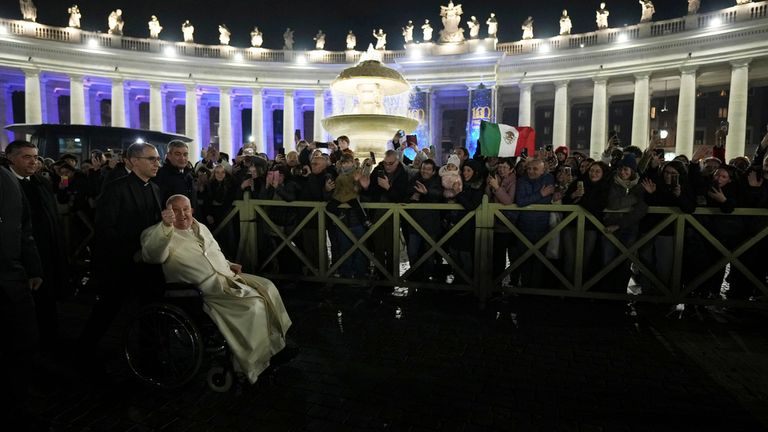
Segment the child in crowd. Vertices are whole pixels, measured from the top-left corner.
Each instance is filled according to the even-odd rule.
[[[456,194],[454,190],[454,184],[462,182],[459,169],[461,164],[459,158],[456,154],[452,154],[449,158],[445,166],[441,167],[439,171],[443,188],[443,195],[448,202],[452,202]]]

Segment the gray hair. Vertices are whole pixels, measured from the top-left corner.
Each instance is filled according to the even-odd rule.
[[[126,150],[125,157],[127,159],[142,157],[146,149],[151,149],[156,150],[156,148],[153,144],[147,143],[143,143],[135,142],[129,146]]]
[[[22,148],[31,148],[38,149],[35,145],[27,141],[21,140],[15,140],[8,144],[5,149],[6,156],[12,156],[12,154],[16,152]]]
[[[182,199],[191,204],[191,202],[188,197],[182,194],[175,194],[171,196],[166,200],[165,205],[167,207],[172,204],[176,201],[178,200],[182,200]]]
[[[184,148],[189,149],[189,148],[188,144],[182,141],[178,140],[171,140],[167,145],[167,152],[169,153],[173,150],[171,149],[180,148]]]

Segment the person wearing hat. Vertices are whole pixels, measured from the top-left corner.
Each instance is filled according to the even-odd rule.
[[[607,211],[603,218],[606,234],[612,234],[628,248],[637,240],[640,220],[646,215],[648,208],[644,196],[645,190],[641,184],[637,171],[637,161],[635,155],[631,153],[625,153],[618,163],[608,187],[606,206]],[[603,279],[604,287],[610,290],[618,290],[623,293],[626,288],[630,275],[630,261],[626,260]],[[603,264],[607,266],[618,254],[618,250],[606,237],[602,237]]]
[[[555,155],[557,159],[559,164],[563,164],[565,160],[568,156],[569,155],[569,151],[568,147],[564,146],[560,146],[555,149]]]

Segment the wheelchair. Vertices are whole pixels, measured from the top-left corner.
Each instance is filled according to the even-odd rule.
[[[179,388],[194,379],[204,364],[208,365],[206,380],[209,389],[218,392],[227,392],[232,387],[235,375],[232,367],[231,356],[225,340],[212,320],[203,310],[201,293],[194,285],[180,284],[165,284],[161,298],[142,307],[127,325],[124,337],[124,355],[130,369],[137,379],[147,385],[165,390]]]

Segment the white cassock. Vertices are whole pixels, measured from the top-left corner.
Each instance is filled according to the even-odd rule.
[[[285,334],[291,323],[276,287],[267,279],[244,273],[236,274],[230,270],[230,265],[207,227],[195,221],[188,231],[165,226],[162,222],[148,228],[141,234],[142,255],[145,262],[162,264],[166,282],[195,284],[203,294],[205,312],[211,317],[226,340],[233,355],[235,369],[244,373],[253,384],[261,372],[269,366],[270,358],[285,347]]]

